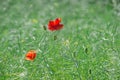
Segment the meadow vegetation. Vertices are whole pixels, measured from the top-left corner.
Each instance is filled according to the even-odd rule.
[[[0,80],[120,80],[120,12],[119,7],[120,3],[114,2],[118,0],[105,0],[107,1],[101,0],[62,0],[1,0],[0,3]],[[61,22],[64,26],[62,30],[56,31],[44,30],[43,26],[47,26],[49,21],[59,17],[63,20]],[[25,54],[30,50],[37,50],[37,55],[34,61],[29,61],[25,60]],[[55,41],[54,36],[57,36]]]

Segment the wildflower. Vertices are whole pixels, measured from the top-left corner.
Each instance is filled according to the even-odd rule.
[[[32,19],[33,24],[34,23],[38,23],[38,20],[36,19]]]
[[[28,51],[25,57],[26,60],[33,61],[35,59],[36,55],[36,51],[35,50],[31,50],[29,51]]]
[[[70,42],[69,40],[66,40],[62,43],[66,46],[69,46]]]
[[[21,73],[17,76],[21,77],[25,77],[27,74],[27,72],[25,71]]]
[[[61,20],[61,18],[57,18],[54,20],[50,20],[48,24],[48,29],[51,31],[59,30],[63,28],[63,24],[60,24]]]

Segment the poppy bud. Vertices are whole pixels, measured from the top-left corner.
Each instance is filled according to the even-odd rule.
[[[58,39],[57,38],[57,36],[54,36],[54,40]]]
[[[47,30],[46,26],[43,26],[43,29],[46,30]]]
[[[87,55],[88,51],[88,48],[85,48],[85,52]]]

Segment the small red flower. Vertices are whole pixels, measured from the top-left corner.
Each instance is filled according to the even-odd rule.
[[[28,51],[25,57],[26,60],[33,61],[35,59],[36,55],[36,51],[35,50],[31,50],[29,51]]]
[[[63,24],[60,24],[61,20],[61,18],[57,18],[54,20],[50,20],[48,24],[48,29],[52,31],[59,30],[63,28]]]

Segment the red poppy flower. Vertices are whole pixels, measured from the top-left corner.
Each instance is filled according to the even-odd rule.
[[[63,28],[63,24],[60,24],[61,20],[61,18],[57,18],[54,20],[49,21],[48,25],[48,29],[52,31],[59,30]]]
[[[33,61],[35,59],[36,55],[36,51],[35,50],[31,50],[29,51],[28,51],[25,57],[26,60]]]

